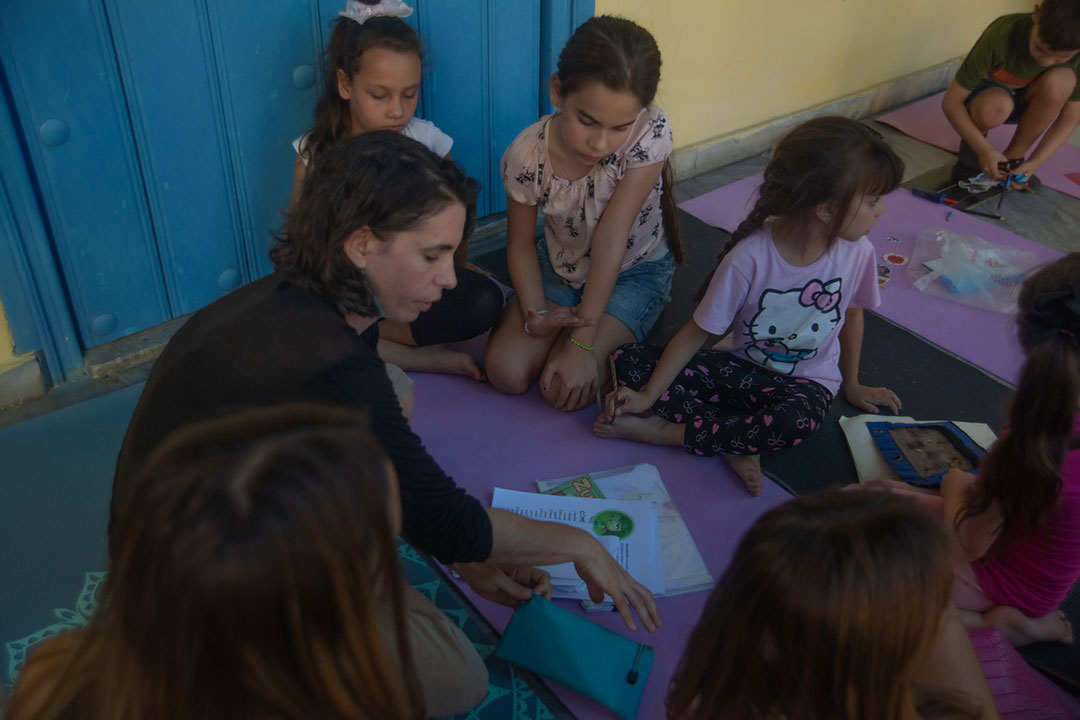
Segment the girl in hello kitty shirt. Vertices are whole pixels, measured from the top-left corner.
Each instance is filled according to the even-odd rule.
[[[754,496],[762,491],[760,455],[796,445],[820,427],[839,388],[851,404],[874,413],[879,405],[898,412],[901,402],[889,388],[864,386],[857,381],[863,328],[862,308],[880,305],[874,249],[865,235],[885,210],[881,197],[898,187],[904,164],[878,135],[860,123],[840,117],[822,117],[799,125],[782,140],[765,170],[755,206],[727,243],[702,301],[691,318],[665,348],[643,344],[625,345],[613,354],[618,381],[593,429],[600,437],[622,437],[655,444],[683,446],[689,454],[723,455]],[[701,349],[710,335],[723,337],[714,347]]]

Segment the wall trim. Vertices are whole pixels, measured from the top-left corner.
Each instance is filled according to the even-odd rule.
[[[734,131],[687,147],[676,149],[672,155],[673,172],[677,181],[705,173],[768,150],[791,128],[808,119],[824,115],[838,115],[858,119],[873,115],[938,92],[945,89],[954,76],[963,58],[959,57],[940,64],[807,109],[800,110],[750,127]]]
[[[42,371],[40,361],[36,354],[31,354],[22,358],[18,358],[14,364],[0,371],[0,410],[12,407],[27,401],[42,397],[46,391],[45,377]]]

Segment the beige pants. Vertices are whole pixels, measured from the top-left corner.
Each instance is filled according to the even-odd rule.
[[[422,689],[428,716],[441,717],[460,714],[477,706],[486,696],[488,688],[488,671],[476,650],[460,628],[419,592],[410,586],[405,587],[406,625],[414,661]]]

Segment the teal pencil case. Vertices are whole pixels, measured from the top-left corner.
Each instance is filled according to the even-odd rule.
[[[654,661],[653,647],[636,642],[600,626],[552,603],[539,595],[535,595],[515,612],[495,652],[497,657],[575,690],[599,702],[612,710],[623,720],[634,720]]]

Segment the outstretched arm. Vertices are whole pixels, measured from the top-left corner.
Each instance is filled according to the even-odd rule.
[[[1027,160],[1012,171],[1016,175],[1031,175],[1067,140],[1080,121],[1080,101],[1071,101],[1066,103],[1058,116],[1049,127],[1036,149]]]
[[[637,630],[630,608],[636,612],[647,630],[653,632],[660,626],[660,618],[651,592],[631,577],[614,559],[595,538],[580,529],[559,523],[541,522],[519,516],[500,509],[486,508],[491,520],[493,532],[492,553],[486,562],[498,566],[528,566],[573,562],[580,576],[588,585],[590,597],[596,602],[602,601],[604,594],[610,595],[628,628]]]
[[[963,87],[954,79],[948,87],[942,101],[942,110],[951,125],[964,142],[978,155],[981,169],[987,176],[996,180],[1003,179],[1004,175],[998,168],[998,163],[1008,160],[1003,154],[991,145],[981,129],[973,121],[965,103],[971,92]]]
[[[851,307],[846,311],[844,324],[840,331],[840,368],[843,380],[842,389],[848,402],[857,407],[871,413],[878,413],[879,406],[888,407],[894,414],[899,412],[902,405],[897,395],[891,390],[885,387],[873,387],[862,385],[859,381],[859,370],[864,329],[864,318],[862,308]]]
[[[548,360],[541,376],[541,387],[548,390],[557,376],[562,390],[557,407],[568,410],[576,409],[594,398],[600,379],[597,355],[591,348],[595,348],[600,323],[619,275],[631,227],[662,172],[663,162],[642,167],[631,168],[618,183],[591,238],[589,268],[578,313],[586,324],[573,328],[565,341]]]

